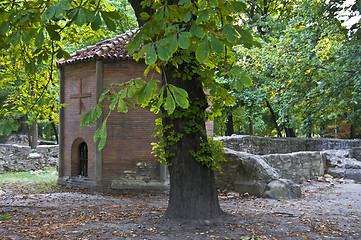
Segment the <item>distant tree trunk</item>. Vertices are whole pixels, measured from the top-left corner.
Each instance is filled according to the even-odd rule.
[[[59,140],[58,131],[55,123],[54,122],[54,121],[51,116],[49,116],[49,120],[51,124],[52,128],[53,129],[57,144],[59,144]]]
[[[355,128],[353,124],[351,122],[350,129],[350,139],[354,139],[356,134],[355,132]]]
[[[287,137],[296,137],[296,135],[293,129],[291,128],[284,127],[285,131],[286,138]]]
[[[54,132],[57,144],[59,144],[59,140],[58,131],[56,126],[54,122],[51,122],[51,125]]]
[[[231,109],[227,109],[226,115],[227,119],[226,126],[226,134],[224,135],[228,136],[232,136],[230,135],[234,134],[234,127],[233,118],[233,114]]]
[[[249,135],[253,135],[254,133],[254,127],[253,120],[250,116],[249,119]]]
[[[36,149],[38,140],[38,125],[36,120],[32,125],[31,130],[31,134],[30,134],[31,136],[29,137],[29,141],[31,149]]]
[[[282,137],[282,133],[277,123],[277,119],[273,110],[269,102],[270,101],[266,101],[267,107],[268,107],[271,114],[272,119],[276,128],[278,137]]]
[[[184,89],[188,92],[190,105],[186,110],[177,108],[175,113],[168,116],[164,115],[162,119],[164,130],[163,135],[163,139],[174,139],[174,135],[183,134],[179,141],[168,141],[168,147],[169,155],[166,159],[169,164],[170,182],[169,204],[165,214],[166,218],[201,219],[207,219],[220,217],[223,213],[219,205],[217,192],[216,190],[213,170],[197,161],[191,153],[192,151],[197,152],[203,148],[203,145],[208,143],[205,127],[205,110],[208,105],[201,81],[195,76],[190,80],[185,81],[180,78],[175,78],[177,72],[183,72],[185,68],[191,69],[190,64],[184,62],[177,68],[170,64],[165,66],[162,73],[162,81],[164,85],[166,79],[168,83]],[[210,156],[210,152],[204,152],[203,157]]]

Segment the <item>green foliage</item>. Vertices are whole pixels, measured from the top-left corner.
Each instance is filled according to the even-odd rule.
[[[11,216],[5,214],[1,214],[0,217],[0,221],[1,221],[11,218]]]
[[[258,8],[253,9],[247,5],[247,16],[239,16],[245,21],[250,22],[250,28],[254,36],[259,36],[263,41],[263,47],[250,49],[238,47],[236,51],[237,63],[249,74],[253,81],[252,91],[245,89],[240,93],[232,93],[236,99],[233,109],[242,109],[243,116],[234,116],[241,121],[247,123],[252,119],[254,124],[263,123],[268,125],[262,130],[258,124],[256,134],[273,136],[277,135],[273,118],[280,129],[293,128],[298,136],[322,136],[325,126],[339,122],[346,118],[350,122],[357,125],[357,117],[360,113],[360,108],[355,96],[359,96],[357,89],[359,76],[359,72],[357,66],[360,62],[359,53],[353,45],[360,42],[354,38],[351,40],[347,38],[348,31],[341,23],[337,16],[340,6],[337,1],[331,1],[327,4],[312,0],[304,0],[302,1],[284,2],[280,6],[278,1],[268,1],[268,5],[263,5],[263,1],[256,1]],[[230,75],[218,80],[226,84],[229,90],[233,90],[234,84]],[[274,112],[273,116],[268,104]],[[217,123],[220,128],[222,123]]]
[[[201,149],[197,151],[191,150],[190,154],[194,157],[197,161],[213,170],[217,170],[216,169],[220,170],[221,169],[220,164],[220,162],[226,162],[226,160],[223,156],[222,154],[224,149],[224,145],[219,141],[217,141],[210,137],[208,137],[208,141],[204,141],[200,138],[201,144],[200,142]]]

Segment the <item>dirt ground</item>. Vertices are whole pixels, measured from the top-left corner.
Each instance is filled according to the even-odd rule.
[[[342,183],[335,181],[333,185],[327,182],[308,182],[302,186],[303,195],[301,199],[291,200],[276,200],[256,198],[229,193],[220,195],[219,199],[222,209],[229,214],[221,219],[201,221],[169,220],[162,218],[167,205],[167,195],[104,194],[69,191],[61,191],[49,194],[25,194],[13,187],[3,186],[0,192],[0,215],[11,217],[0,221],[0,239],[151,239],[288,239],[361,239],[361,185],[350,182]]]

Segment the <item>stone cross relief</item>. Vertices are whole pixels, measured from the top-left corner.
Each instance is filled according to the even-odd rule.
[[[89,98],[91,97],[91,93],[82,93],[82,78],[80,78],[79,83],[79,93],[77,94],[72,95],[71,94],[70,99],[79,99],[79,105],[78,114],[81,114],[82,110],[85,111],[85,106],[83,102],[82,101],[83,98]]]

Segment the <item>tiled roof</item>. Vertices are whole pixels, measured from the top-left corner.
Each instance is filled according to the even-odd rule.
[[[94,45],[86,47],[85,49],[77,50],[76,53],[69,55],[72,57],[66,60],[64,59],[59,60],[57,63],[58,66],[66,64],[71,64],[73,63],[87,61],[95,59],[111,59],[120,58],[124,59],[131,58],[126,49],[126,44],[133,40],[136,30],[132,30],[124,33],[113,38],[105,40]]]

